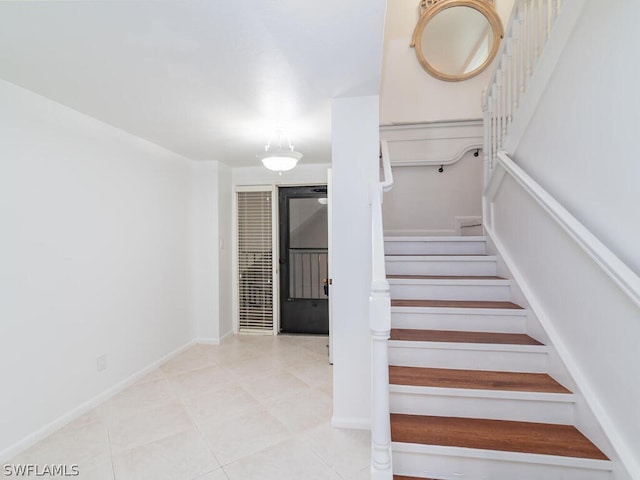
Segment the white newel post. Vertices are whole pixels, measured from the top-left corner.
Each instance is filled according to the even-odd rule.
[[[383,236],[381,203],[382,199],[382,187],[378,184],[372,187],[372,246],[373,260],[371,293],[369,299],[369,318],[372,343],[372,423],[371,480],[392,480],[391,440],[389,410],[388,340],[390,335],[390,299],[389,284],[386,278],[384,266],[384,240]]]

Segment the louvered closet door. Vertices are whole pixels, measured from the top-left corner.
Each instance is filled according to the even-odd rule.
[[[239,331],[256,331],[273,332],[273,291],[272,236],[272,192],[252,191],[246,192],[237,192],[238,283]]]

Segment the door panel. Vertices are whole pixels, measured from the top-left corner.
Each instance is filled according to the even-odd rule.
[[[326,186],[314,187],[283,187],[279,189],[280,265],[280,328],[281,332],[328,334],[328,302],[323,282],[328,276],[328,228],[326,196]]]

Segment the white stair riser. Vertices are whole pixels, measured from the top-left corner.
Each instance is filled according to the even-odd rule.
[[[482,285],[448,284],[399,284],[390,279],[390,288],[391,298],[396,299],[416,299],[439,300],[498,301],[508,301],[510,298],[510,285]]]
[[[389,341],[389,365],[404,366],[481,370],[539,373],[547,373],[547,352],[538,350],[508,351],[457,349],[427,347],[423,348],[411,348],[396,346],[397,341]]]
[[[431,478],[471,480],[610,480],[611,471],[606,470],[530,462],[480,458],[472,458],[461,455],[444,455],[393,451],[393,468],[396,475]]]
[[[387,259],[386,264],[386,273],[390,275],[438,275],[461,276],[495,276],[497,269],[495,261],[487,260],[411,260],[411,257],[401,259],[395,258],[393,260]]]
[[[442,330],[509,333],[526,333],[526,317],[522,315],[445,314],[439,313],[401,312],[401,308],[392,309],[391,320],[392,328],[434,330]]]
[[[480,418],[561,424],[570,425],[574,423],[574,402],[569,402],[538,400],[535,395],[530,395],[526,399],[514,398],[492,398],[456,396],[443,394],[423,394],[399,392],[390,392],[390,399],[391,413],[472,418]]]
[[[385,254],[429,254],[440,255],[444,254],[451,255],[464,255],[473,254],[482,255],[486,253],[486,245],[485,241],[474,240],[453,242],[443,241],[403,241],[385,240]]]

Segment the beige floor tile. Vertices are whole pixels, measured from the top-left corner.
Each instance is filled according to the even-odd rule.
[[[330,424],[332,409],[332,369],[326,358],[327,337],[289,336],[242,336],[229,338],[220,346],[194,345],[103,404],[74,421],[17,457],[12,462],[43,464],[79,464],[79,478],[87,480],[171,479],[180,480],[317,480],[369,480],[369,432],[331,429]]]
[[[108,424],[109,435],[112,453],[117,454],[178,433],[196,429],[185,408],[181,403],[175,401],[150,408],[131,417],[120,418]]]
[[[206,474],[202,476],[200,476],[194,479],[195,480],[228,480],[228,478],[222,468],[217,470]]]
[[[263,355],[261,356],[253,357],[238,361],[234,363],[226,364],[223,366],[231,373],[246,380],[257,378],[277,372],[281,366],[275,357],[267,355]]]
[[[80,474],[76,477],[71,477],[80,480],[115,480],[113,469],[112,460],[110,457],[99,461],[88,462],[82,465],[79,465],[78,473]],[[59,480],[61,477],[56,477]]]
[[[275,399],[261,402],[267,410],[279,420],[293,433],[300,433],[330,421],[332,413],[332,407],[331,398],[318,390],[310,389],[302,394],[292,397],[279,397]]]
[[[179,397],[194,395],[208,391],[223,388],[237,381],[238,377],[226,369],[222,368],[217,365],[213,365],[205,368],[194,370],[181,374],[169,377],[169,379],[176,393]]]
[[[33,464],[44,465],[61,464],[69,466],[76,465],[80,466],[109,458],[110,454],[108,434],[106,426],[100,422],[95,422],[73,428],[64,428],[56,432],[14,458],[8,463],[15,464]]]
[[[177,375],[215,365],[215,361],[211,358],[208,352],[211,347],[199,345],[195,345],[184,351],[163,364],[159,367],[165,375]]]
[[[341,480],[336,472],[307,448],[299,444],[296,439],[291,439],[257,453],[223,467],[225,472],[230,480]]]
[[[368,430],[333,429],[328,422],[318,427],[308,431],[298,437],[303,445],[307,447],[335,469],[339,475],[346,478],[355,475],[361,470],[368,467],[370,460],[371,436]]]
[[[194,430],[163,439],[114,456],[114,467],[116,480],[190,480],[219,469],[219,465],[206,443],[199,433]]]
[[[141,413],[154,406],[163,404],[175,399],[176,396],[170,384],[167,380],[156,380],[130,386],[109,400],[97,407],[97,411],[105,421],[109,422],[115,419],[130,417]]]
[[[247,378],[243,378],[240,383],[244,389],[260,401],[267,401],[273,399],[284,397],[294,397],[305,393],[308,389],[308,385],[292,374],[285,371],[278,371],[259,377]]]
[[[206,426],[200,429],[207,440],[215,456],[223,466],[258,451],[281,442],[290,436],[288,429],[274,417],[265,411],[256,411],[213,425]]]
[[[348,477],[345,477],[345,480],[371,480],[371,476],[370,467],[366,467],[355,474]]]
[[[300,379],[308,385],[314,387],[326,387],[332,385],[333,377],[333,367],[327,362],[322,362],[314,361],[307,363],[295,364],[287,367],[287,370]]]
[[[239,385],[230,385],[218,390],[208,391],[201,394],[185,397],[183,399],[188,411],[196,424],[212,424],[239,416],[257,410],[260,406],[256,399]]]

